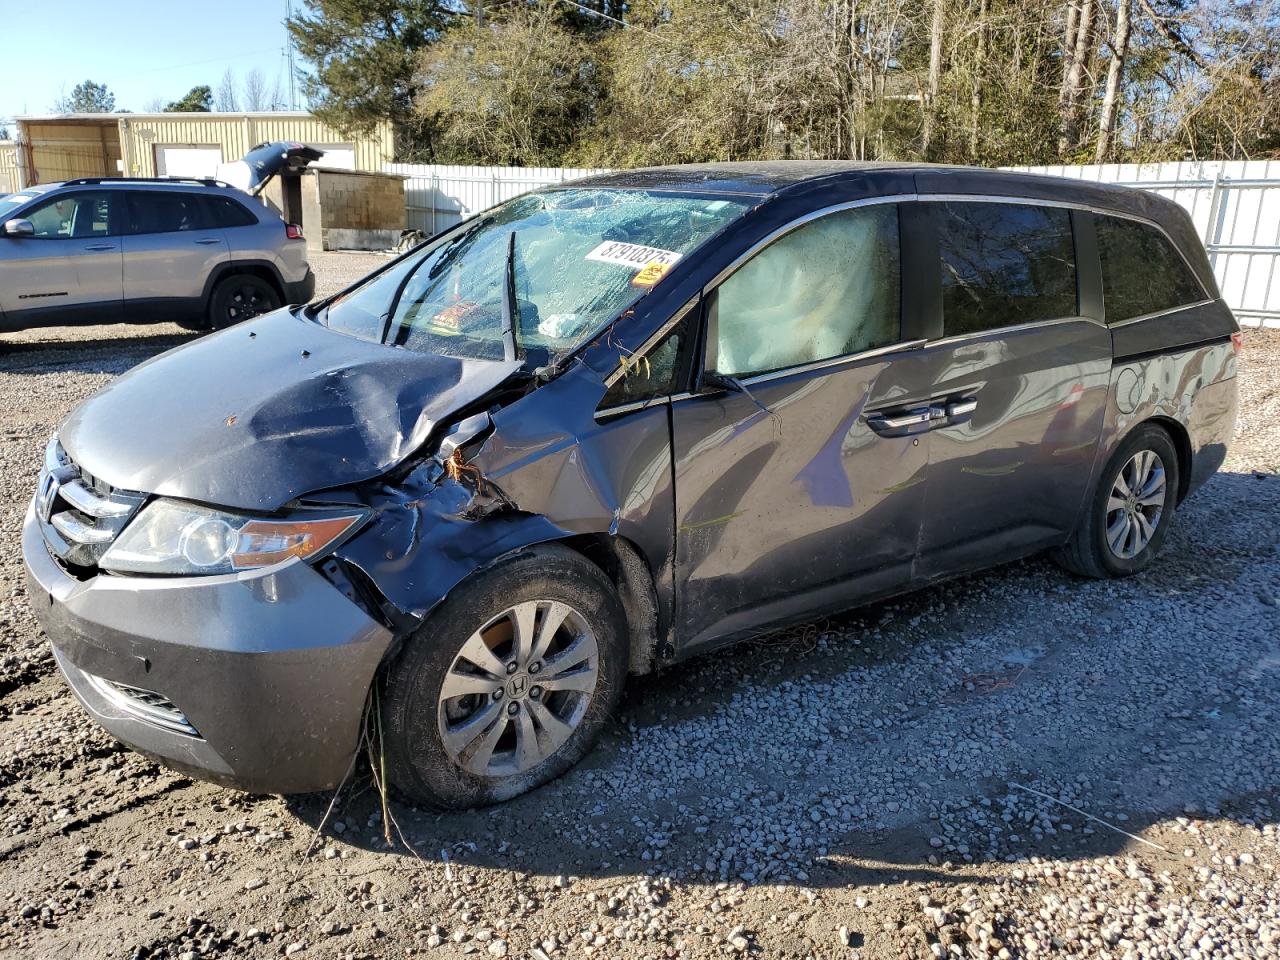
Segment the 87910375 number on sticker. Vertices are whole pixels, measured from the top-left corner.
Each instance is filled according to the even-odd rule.
[[[652,263],[663,263],[669,266],[674,265],[681,257],[680,253],[655,247],[618,241],[604,241],[586,255],[585,260],[609,263],[632,268],[638,270]]]

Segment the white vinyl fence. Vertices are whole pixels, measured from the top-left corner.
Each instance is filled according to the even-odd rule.
[[[1243,325],[1280,327],[1280,160],[1065,166],[1016,167],[1011,169],[1137,187],[1167,196],[1188,210],[1206,246],[1223,295]],[[442,165],[388,164],[383,170],[405,176],[407,226],[432,234],[498,203],[537,187],[609,171],[583,168],[532,168]]]
[[[405,176],[406,223],[408,228],[420,230],[431,235],[481,211],[538,187],[610,171],[601,169],[408,164],[385,164],[382,171]]]

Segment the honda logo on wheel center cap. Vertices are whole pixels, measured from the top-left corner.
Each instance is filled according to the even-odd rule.
[[[507,683],[506,688],[508,696],[514,699],[522,698],[528,692],[529,686],[529,678],[527,674],[519,674],[512,677]]]

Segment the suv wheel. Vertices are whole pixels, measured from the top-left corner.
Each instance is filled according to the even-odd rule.
[[[210,329],[222,329],[276,309],[281,306],[281,299],[272,286],[260,277],[248,274],[236,274],[220,280],[210,296],[208,322]]]
[[[1103,471],[1086,513],[1069,543],[1053,555],[1059,564],[1075,573],[1097,578],[1128,576],[1147,568],[1159,550],[1174,514],[1179,483],[1179,469],[1177,453],[1167,432],[1153,423],[1138,428],[1120,444]]]
[[[385,756],[390,783],[414,802],[438,809],[458,809],[486,805],[514,797],[565,773],[590,750],[620,698],[627,662],[625,618],[613,585],[598,567],[566,547],[550,545],[517,554],[461,584],[407,642],[387,671],[382,709]]]

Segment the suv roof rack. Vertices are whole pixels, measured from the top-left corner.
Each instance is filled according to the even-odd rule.
[[[63,186],[80,185],[146,183],[192,183],[206,186],[230,188],[230,184],[215,178],[211,178],[168,176],[158,177],[90,177],[78,178],[61,182]]]

